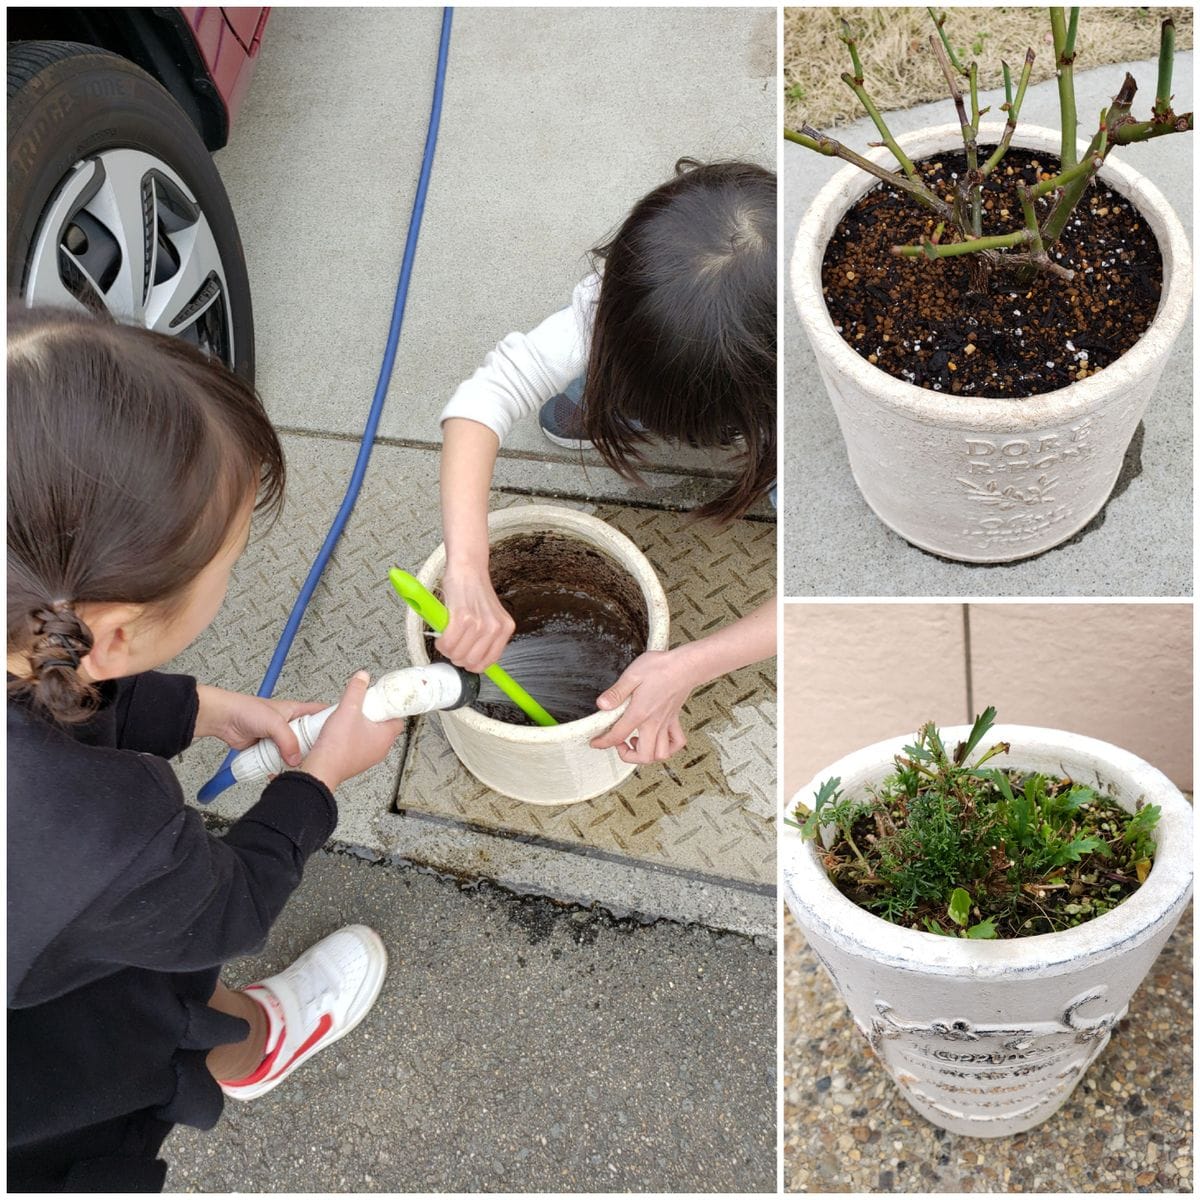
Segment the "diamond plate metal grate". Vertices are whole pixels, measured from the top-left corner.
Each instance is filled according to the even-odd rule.
[[[430,814],[506,835],[537,837],[574,851],[614,854],[677,870],[769,887],[775,880],[775,687],[773,662],[748,667],[695,691],[683,713],[689,746],[668,763],[640,767],[622,787],[592,801],[561,808],[534,807],[499,795],[482,785],[461,766],[445,738],[438,718],[420,720],[412,737],[398,792],[398,808],[406,814]],[[697,525],[676,514],[604,505],[594,511],[641,546],[659,574],[670,603],[673,645],[705,635],[770,599],[774,591],[775,527],[761,522],[737,522],[723,530]]]
[[[412,820],[429,817],[504,836],[531,837],[571,853],[611,855],[648,865],[766,888],[774,883],[775,699],[773,663],[744,669],[695,692],[684,714],[689,746],[669,764],[641,768],[623,787],[592,802],[559,809],[536,808],[493,794],[458,764],[435,719],[413,720],[385,764],[339,788],[340,828],[369,829],[399,800],[398,808]],[[375,674],[405,664],[402,607],[385,582],[388,565],[418,568],[441,538],[436,454],[428,450],[378,446],[358,504],[311,603],[275,693],[283,697],[335,699],[352,671],[363,666]],[[168,668],[194,674],[203,682],[243,691],[255,690],[307,571],[341,499],[357,446],[328,438],[286,436],[289,480],[286,509],[274,529],[255,538],[234,571],[226,604],[214,625]],[[720,531],[690,523],[681,515],[631,506],[586,506],[642,546],[659,574],[671,605],[673,644],[704,635],[767,600],[774,589],[775,526],[747,520]],[[221,747],[211,740],[194,746],[176,763],[186,794],[192,796],[221,760]],[[249,784],[230,789],[212,808],[222,816],[235,817],[252,803],[260,790]],[[571,470],[554,466],[547,490],[569,483]],[[494,493],[493,506],[529,503],[529,498]]]

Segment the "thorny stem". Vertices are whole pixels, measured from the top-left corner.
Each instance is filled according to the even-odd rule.
[[[1128,73],[1109,107],[1102,115],[1100,126],[1087,149],[1083,158],[1090,159],[1099,153],[1102,158],[1115,142],[1120,129],[1130,123],[1130,110],[1138,87],[1134,78]],[[1087,172],[1066,185],[1062,191],[1050,215],[1042,226],[1042,235],[1045,246],[1050,248],[1060,236],[1092,177],[1093,172]]]
[[[910,180],[916,180],[916,169],[911,160],[899,146],[878,110],[863,87],[860,80],[855,79],[847,73],[843,73],[841,78],[854,92],[872,120],[886,145]]]
[[[976,124],[968,119],[962,93],[958,86],[953,67],[944,47],[932,34],[929,40],[941,67],[957,111],[965,147],[967,164],[967,174],[961,186],[966,189],[970,199],[970,230],[963,230],[978,238],[981,232],[981,198],[976,136]]]
[[[846,45],[850,54],[854,71],[853,78],[845,73],[840,77],[853,91],[871,118],[886,145],[910,180],[916,180],[916,170],[911,160],[898,145],[880,113],[865,90],[862,66],[857,51],[857,47],[849,24],[844,18],[841,23],[841,39]]]
[[[1036,189],[1029,188],[1022,184],[1018,184],[1017,191],[1026,225],[1031,234],[1030,241],[1031,251],[1034,255],[1045,253],[1038,226],[1038,222],[1034,204],[1036,196]]]
[[[1173,19],[1169,17],[1163,22],[1161,33],[1156,94],[1156,99],[1152,112],[1153,118],[1157,121],[1166,121],[1171,111],[1171,86],[1173,67],[1174,43],[1174,26]]]
[[[1090,150],[1079,163],[1056,176],[1033,185],[1030,190],[1034,198],[1039,198],[1059,188],[1063,188],[1081,178],[1085,179],[1099,170],[1103,164],[1106,136],[1101,141],[1094,153]]]
[[[962,75],[966,73],[956,56],[944,29],[944,24],[947,14],[943,11],[939,18],[932,7],[927,7],[927,11],[936,28],[949,59],[958,73]]]
[[[1064,8],[1052,6],[1050,13],[1053,41],[1055,53],[1060,109],[1061,133],[1060,163],[1065,169],[1076,164],[1076,147],[1077,123],[1073,82],[1074,43],[1078,17],[1078,8],[1072,10],[1069,30]]]
[[[851,58],[855,79],[860,85],[864,80],[863,69],[857,51],[857,46],[852,34],[851,28],[848,22],[843,18],[841,22],[841,29],[840,38],[847,45]]]
[[[1134,122],[1124,125],[1113,134],[1113,144],[1122,145],[1149,140],[1153,138],[1179,132],[1187,132],[1193,130],[1193,113],[1186,113],[1163,122],[1152,121],[1142,122]]]
[[[1010,97],[1005,128],[1000,142],[992,154],[980,169],[983,176],[987,177],[995,168],[1007,152],[1016,129],[1021,107],[1030,76],[1035,56],[1032,47],[1027,52],[1020,79],[1015,100],[1011,99],[1010,82],[1005,64],[1006,84],[1006,93]]]
[[[892,253],[897,256],[912,257],[945,258],[1017,246],[1031,241],[1030,229],[1025,228],[1008,234],[974,238],[961,242],[942,245],[936,245],[927,240],[920,245],[898,245],[892,247]]]
[[[784,139],[828,156],[836,157],[853,164],[912,197],[919,203],[933,211],[941,218],[951,219],[950,207],[918,180],[912,180],[887,169],[855,152],[805,123],[799,131],[784,129]]]

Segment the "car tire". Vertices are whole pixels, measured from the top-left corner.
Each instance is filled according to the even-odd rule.
[[[30,304],[78,304],[189,339],[253,383],[254,343],[251,297],[243,249],[228,197],[210,154],[188,117],[163,87],[131,62],[96,47],[70,42],[11,42],[8,47],[8,291]]]

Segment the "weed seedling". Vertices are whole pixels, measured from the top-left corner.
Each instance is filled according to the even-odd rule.
[[[1132,814],[1094,789],[1067,778],[985,765],[1012,747],[1000,741],[971,760],[996,718],[991,706],[977,717],[967,739],[948,751],[935,724],[927,723],[895,759],[895,772],[863,796],[845,797],[838,777],[820,786],[811,810],[801,804],[787,821],[811,841],[824,834],[823,862],[832,881],[850,900],[891,922],[933,933],[971,938],[1017,937],[1063,930],[1107,912],[1138,889],[1151,872],[1158,807],[1140,802]]]

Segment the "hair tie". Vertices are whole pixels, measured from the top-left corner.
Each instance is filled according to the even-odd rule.
[[[47,635],[46,640],[65,652],[68,657],[64,658],[44,659],[41,664],[41,670],[53,667],[62,667],[77,670],[81,661],[81,655],[72,643],[72,639],[67,634],[56,633]]]

